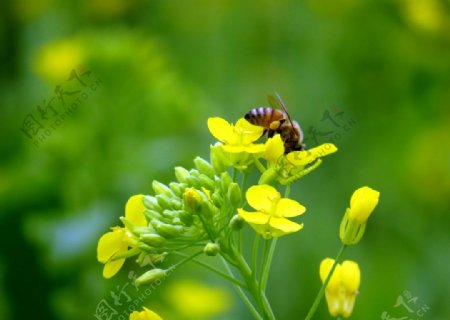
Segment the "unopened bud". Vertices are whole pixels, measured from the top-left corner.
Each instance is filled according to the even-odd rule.
[[[228,198],[232,206],[237,207],[241,205],[242,197],[241,191],[239,186],[238,184],[233,182],[233,183],[230,184],[228,191]]]
[[[164,246],[167,242],[167,240],[159,235],[155,234],[143,234],[142,236],[141,234],[140,240],[153,247],[159,247]]]
[[[211,243],[211,242],[207,244],[206,245],[203,250],[206,255],[211,256],[215,256],[219,253],[220,249],[219,245],[215,243]]]
[[[156,180],[155,179],[152,183],[152,187],[156,195],[161,194],[167,195],[169,197],[173,196],[173,194],[170,188]]]
[[[179,167],[175,167],[175,174],[176,178],[180,183],[185,182],[186,182],[186,179],[189,175],[189,171],[182,167],[178,166]]]
[[[189,188],[185,190],[184,197],[184,202],[185,208],[189,211],[193,213],[197,212],[200,209],[202,201],[202,198],[200,194],[196,189],[192,188]]]
[[[215,174],[214,169],[210,163],[200,157],[196,157],[194,160],[194,163],[199,172],[204,174],[208,176],[209,178],[214,179]]]
[[[210,157],[211,163],[214,169],[215,173],[219,174],[227,170],[231,164],[230,161],[225,154],[220,143],[216,143],[215,145],[210,147]]]
[[[173,225],[161,222],[161,221],[156,220],[151,222],[153,226],[157,232],[159,234],[165,238],[169,239],[172,238],[179,236],[183,231],[183,227],[178,225]]]
[[[238,215],[234,215],[231,220],[230,223],[230,228],[235,231],[238,231],[242,229],[245,223],[245,221]]]
[[[146,272],[135,280],[135,284],[138,286],[151,284],[152,283],[158,280],[160,280],[166,277],[166,270],[160,269],[153,269],[151,270]]]

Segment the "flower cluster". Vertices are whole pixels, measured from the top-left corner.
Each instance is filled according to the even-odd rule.
[[[305,226],[294,219],[306,212],[306,208],[296,200],[289,198],[290,185],[315,170],[322,162],[322,158],[337,151],[337,147],[329,142],[305,151],[300,143],[295,150],[278,134],[281,122],[269,126],[270,137],[264,142],[259,142],[267,128],[252,124],[241,117],[234,125],[221,118],[215,117],[208,119],[208,127],[211,133],[218,141],[210,147],[210,162],[199,157],[194,158],[194,169],[175,167],[175,181],[166,184],[156,181],[152,183],[153,195],[133,195],[125,205],[125,214],[120,219],[123,225],[114,227],[99,239],[97,250],[97,260],[104,264],[103,277],[110,278],[118,272],[128,258],[136,257],[136,262],[142,266],[144,261],[151,261],[151,268],[139,276],[135,281],[136,285],[144,285],[166,278],[172,270],[184,263],[193,261],[236,285],[242,298],[256,319],[276,319],[265,293],[268,276],[277,238],[300,231]],[[367,220],[378,203],[379,192],[368,187],[355,190],[341,224],[340,235],[343,246],[336,260],[325,258],[320,267],[320,275],[330,312],[334,316],[348,317],[352,312],[360,280],[360,271],[356,262],[348,261],[339,264],[339,258],[346,246],[358,243],[363,236]],[[241,229],[247,224],[256,232],[251,263],[247,262],[242,247]],[[143,311],[130,313],[130,320],[153,320],[162,318],[145,307]],[[201,255],[211,257],[220,256],[227,273],[196,259]],[[180,257],[176,264],[166,269],[155,266],[174,256]],[[255,182],[247,186],[247,178],[251,170],[256,167],[260,174]],[[307,318],[311,319],[321,297],[320,293]],[[281,194],[278,189],[280,185],[285,186],[285,195]],[[259,245],[260,238],[264,246]]]

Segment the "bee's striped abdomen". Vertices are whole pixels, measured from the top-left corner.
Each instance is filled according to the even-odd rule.
[[[286,118],[285,114],[281,110],[275,109],[268,107],[261,107],[259,108],[253,108],[245,115],[245,119],[251,123],[265,128],[270,128],[270,124],[275,121],[279,121]]]

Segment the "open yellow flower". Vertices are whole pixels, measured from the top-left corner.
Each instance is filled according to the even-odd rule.
[[[360,270],[358,265],[355,261],[346,260],[341,264],[337,264],[332,276],[325,290],[325,294],[330,314],[334,317],[342,316],[342,317],[347,318],[350,316],[353,310],[356,297],[360,284]],[[326,258],[320,263],[320,277],[323,283],[324,283],[334,263],[334,259]]]
[[[262,144],[255,144],[253,143],[261,137],[264,131],[263,127],[253,125],[243,118],[239,119],[235,125],[229,123],[223,119],[218,117],[208,118],[208,127],[212,135],[218,140],[223,143],[222,148],[229,153],[239,153],[243,152],[250,153],[260,153],[264,152],[265,146]]]
[[[140,312],[139,311],[135,311],[130,314],[129,316],[129,320],[163,320],[160,316],[153,311],[149,309],[144,307],[144,310]]]
[[[115,275],[121,268],[125,262],[125,258],[118,258],[126,253],[129,247],[133,247],[137,245],[137,237],[130,232],[127,228],[113,227],[111,231],[106,233],[99,239],[97,249],[97,260],[102,263],[105,264],[103,270],[103,277],[108,279]],[[125,209],[125,217],[129,222],[135,226],[146,226],[147,222],[144,213],[143,195],[133,195],[127,202]]]
[[[293,200],[286,198],[282,198],[279,192],[274,188],[268,185],[257,185],[249,188],[246,193],[246,199],[250,206],[257,210],[256,212],[249,212],[242,209],[238,209],[239,216],[252,226],[253,229],[267,239],[280,236],[299,231],[303,228],[303,224],[298,224],[285,218],[294,217],[302,214],[307,210],[301,204]]]

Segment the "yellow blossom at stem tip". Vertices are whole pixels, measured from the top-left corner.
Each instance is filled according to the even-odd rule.
[[[285,218],[295,217],[302,214],[307,210],[301,204],[293,200],[286,198],[282,198],[279,192],[274,188],[268,185],[257,185],[249,188],[246,193],[246,199],[250,206],[257,210],[256,212],[249,212],[242,209],[238,209],[238,213],[241,218],[251,225],[253,229],[267,239],[280,236],[299,231],[303,228],[303,224],[298,224]]]
[[[350,316],[353,310],[356,297],[360,284],[360,270],[358,265],[355,261],[346,260],[341,264],[337,264],[335,269],[325,290],[325,296],[330,314],[334,317],[342,316],[342,317],[347,318]],[[334,263],[334,259],[326,258],[320,263],[320,277],[323,283],[324,283]]]

